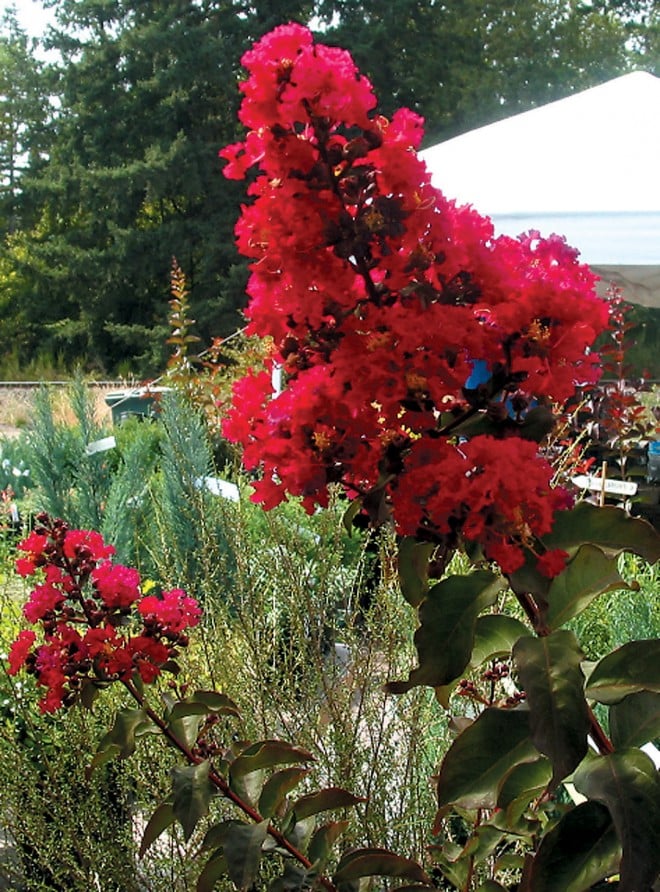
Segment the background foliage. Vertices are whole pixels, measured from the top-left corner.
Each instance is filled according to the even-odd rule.
[[[404,701],[385,695],[383,683],[402,673],[412,658],[413,617],[399,598],[392,540],[348,535],[341,522],[342,504],[310,517],[294,502],[266,515],[246,499],[250,481],[240,478],[241,502],[225,501],[194,485],[201,472],[216,472],[209,438],[196,410],[175,401],[165,405],[159,420],[127,420],[114,429],[118,444],[113,457],[106,452],[89,502],[78,490],[81,478],[90,472],[82,445],[88,418],[80,382],[71,392],[83,419],[70,426],[53,421],[47,393],[43,392],[33,426],[16,447],[35,469],[28,504],[35,510],[59,505],[76,524],[93,516],[117,544],[121,561],[136,561],[148,585],[182,585],[205,606],[205,625],[196,631],[178,683],[221,690],[241,704],[240,740],[281,736],[307,748],[317,760],[308,784],[344,786],[367,800],[355,809],[346,845],[388,845],[422,858],[435,803],[429,779],[449,738],[431,692],[419,690]],[[148,737],[129,760],[98,769],[90,780],[79,754],[102,737],[120,700],[110,695],[90,713],[77,709],[58,719],[35,715],[33,685],[8,678],[3,660],[0,690],[2,698],[0,823],[15,845],[3,869],[18,889],[27,876],[27,889],[140,889],[190,891],[199,873],[198,851],[205,825],[187,842],[178,830],[160,840],[141,862],[136,855],[146,820],[165,794],[173,754]],[[5,652],[21,624],[20,609],[26,593],[11,572],[11,541],[1,551],[0,648]],[[35,765],[48,776],[48,786],[34,788]],[[95,437],[110,433],[97,422],[87,433]],[[190,481],[190,492],[182,494],[182,481]]]
[[[341,521],[343,503],[336,499],[329,510],[308,516],[294,500],[266,513],[248,501],[249,479],[235,478],[242,494],[239,502],[223,500],[192,484],[188,496],[192,505],[181,524],[181,485],[203,473],[234,474],[213,462],[213,442],[197,411],[183,401],[167,400],[156,420],[129,419],[111,430],[92,415],[80,381],[71,389],[74,425],[55,420],[45,391],[32,425],[12,446],[12,462],[32,467],[32,488],[24,491],[21,504],[34,510],[60,505],[74,524],[95,517],[108,537],[114,536],[122,560],[139,564],[148,585],[183,585],[204,602],[206,622],[195,633],[176,689],[183,693],[192,685],[222,690],[241,706],[242,718],[234,733],[247,740],[277,737],[303,746],[315,756],[313,771],[298,792],[336,783],[367,799],[350,810],[351,823],[342,846],[384,846],[422,862],[427,858],[437,804],[432,779],[462,724],[478,715],[479,704],[455,691],[450,722],[432,690],[417,686],[401,696],[386,695],[383,685],[405,677],[420,655],[415,646],[415,614],[403,601],[396,565],[396,544],[386,532],[374,539],[356,531],[349,536]],[[77,709],[57,718],[35,715],[32,683],[7,677],[3,663],[0,690],[0,819],[10,842],[0,868],[11,888],[33,890],[139,890],[189,892],[199,877],[199,847],[208,823],[203,820],[188,840],[173,827],[138,858],[140,839],[149,816],[166,795],[174,754],[148,735],[129,759],[98,767],[90,779],[79,754],[104,735],[122,699],[107,691],[91,713]],[[592,662],[628,640],[658,638],[657,572],[634,555],[620,560],[621,576],[634,587],[602,594],[570,623]],[[0,537],[0,649],[5,650],[21,624],[20,608],[26,592],[11,572],[12,540]],[[500,881],[518,877],[522,854],[515,836],[491,851],[485,829],[475,864],[479,874],[486,877],[496,864]],[[460,855],[468,838],[470,813],[460,808],[447,824],[443,846]],[[464,676],[485,696],[505,696],[501,679],[493,682],[490,662],[477,669],[477,657]],[[83,449],[86,437],[100,437],[115,434],[117,448],[90,458]],[[432,847],[430,852],[446,877],[465,867],[448,865]],[[469,562],[459,556],[448,572],[466,573]],[[514,599],[503,593],[500,608],[512,611]],[[218,802],[210,819],[229,815]],[[102,459],[95,475],[90,473],[89,458]],[[450,888],[438,872],[433,876],[439,888]],[[266,862],[259,882],[271,876]],[[225,879],[215,889],[235,888]]]
[[[234,140],[240,56],[250,43],[274,25],[289,20],[312,21],[327,41],[344,45],[373,82],[386,114],[403,103],[425,115],[430,143],[595,84],[636,67],[658,72],[658,9],[650,0],[588,4],[549,1],[443,4],[401,0],[384,4],[367,0],[261,0],[246,7],[232,0],[170,3],[49,0],[58,22],[43,44],[52,51],[47,63],[8,12],[0,39],[0,175],[0,365],[17,376],[39,354],[70,368],[78,361],[96,373],[152,375],[162,367],[170,262],[174,254],[189,280],[191,306],[203,342],[236,329],[244,302],[245,270],[234,249],[232,232],[240,201],[240,191],[221,177],[216,151]]]

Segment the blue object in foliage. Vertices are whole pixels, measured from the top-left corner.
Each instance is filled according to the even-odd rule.
[[[648,448],[647,475],[647,482],[652,483],[660,483],[660,440],[656,440],[649,443]]]
[[[491,378],[491,374],[487,360],[472,360],[472,373],[466,381],[464,386],[468,389],[476,389],[479,385],[487,382]]]
[[[492,374],[487,361],[480,359],[478,360],[472,360],[472,371],[465,383],[465,388],[469,390],[473,390],[486,383],[491,379]],[[505,404],[507,408],[509,417],[513,419],[517,418],[524,417],[525,412],[516,415],[512,407],[512,403],[511,399],[506,399]],[[538,401],[532,400],[529,404],[526,411],[536,406]],[[660,440],[656,445],[660,446]]]

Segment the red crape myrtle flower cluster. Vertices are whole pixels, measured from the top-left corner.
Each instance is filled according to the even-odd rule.
[[[99,533],[93,531],[70,529],[64,522],[39,515],[39,525],[18,547],[23,554],[15,563],[19,575],[38,578],[22,612],[30,623],[41,627],[41,644],[34,630],[21,631],[9,652],[9,672],[13,675],[26,668],[47,691],[39,703],[42,712],[51,712],[75,702],[85,684],[91,682],[130,681],[137,676],[144,682],[152,682],[160,673],[164,665],[176,656],[178,648],[188,644],[186,630],[199,622],[201,611],[196,601],[177,588],[163,592],[161,596],[141,594],[139,571],[112,562],[113,547],[105,544]]]
[[[284,368],[287,387],[274,398],[269,372],[251,374],[238,382],[224,432],[229,439],[243,444],[246,468],[263,470],[253,498],[271,508],[289,494],[302,496],[308,509],[327,503],[327,485],[341,481],[349,497],[360,497],[373,519],[392,516],[399,533],[454,545],[461,537],[476,542],[509,573],[522,564],[522,546],[530,547],[551,528],[555,511],[567,505],[566,493],[550,487],[551,469],[540,455],[531,420],[570,397],[577,383],[593,383],[599,376],[598,358],[589,348],[608,323],[608,308],[594,293],[595,277],[560,236],[494,237],[492,223],[468,206],[459,207],[431,185],[429,174],[417,153],[423,134],[422,119],[403,108],[389,120],[376,114],[373,89],[345,51],[314,42],[309,29],[293,24],[275,28],[242,57],[247,72],[239,118],[249,131],[244,141],[222,150],[226,177],[241,178],[256,167],[236,231],[239,250],[251,260],[249,332],[275,339],[273,361]],[[541,568],[553,576],[564,564],[556,555],[543,559]],[[483,372],[480,384],[470,385],[476,368]]]

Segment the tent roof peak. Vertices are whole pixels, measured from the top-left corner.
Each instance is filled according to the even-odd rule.
[[[660,211],[660,78],[643,71],[635,71],[594,87],[466,133],[425,150],[422,155],[432,173],[434,183],[449,197],[471,204],[485,214],[521,214],[540,210],[557,213]]]

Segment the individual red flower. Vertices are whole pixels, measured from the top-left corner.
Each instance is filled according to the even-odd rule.
[[[124,609],[129,607],[140,598],[140,574],[136,569],[113,563],[107,559],[92,570],[91,577],[93,585],[107,607],[113,609]]]
[[[163,592],[161,597],[151,596],[145,596],[138,605],[138,611],[145,620],[155,621],[167,632],[177,633],[197,624],[201,616],[201,610],[195,599],[190,597],[181,589],[174,589]]]
[[[56,609],[65,601],[66,596],[61,589],[47,582],[35,586],[30,594],[29,599],[23,607],[23,613],[26,619],[31,623],[35,623],[49,614],[53,614]]]
[[[36,648],[36,672],[39,685],[46,688],[46,692],[39,702],[39,707],[42,712],[54,712],[62,706],[66,692],[67,677],[64,672],[64,665],[70,656],[59,639],[54,639]]]
[[[242,64],[250,71],[250,77],[239,86],[244,95],[238,116],[246,127],[257,129],[264,120],[272,120],[281,126],[291,126],[308,114],[341,122],[348,126],[367,126],[369,121],[367,114],[377,103],[370,84],[357,70],[350,55],[344,50],[313,43],[311,32],[302,25],[289,24],[273,29],[242,56]]]
[[[561,549],[554,549],[546,552],[537,559],[537,568],[541,574],[551,579],[559,575],[566,567],[566,563],[569,557],[568,553]]]
[[[75,530],[67,530],[64,540],[63,550],[66,557],[70,559],[76,558],[82,549],[85,549],[86,556],[93,561],[99,560],[110,557],[116,552],[114,546],[105,544],[102,536],[98,532],[91,530]]]
[[[47,714],[55,713],[63,706],[64,694],[64,689],[62,684],[52,684],[47,690],[38,703],[39,708],[42,713]]]
[[[96,659],[99,666],[102,670],[107,670],[107,658],[111,656],[118,647],[122,646],[123,642],[116,628],[109,624],[104,626],[91,628],[86,631],[83,638],[83,655],[92,659]]]
[[[161,668],[171,657],[171,648],[162,642],[148,635],[141,635],[130,639],[126,644],[126,653],[130,655],[132,665],[138,672],[143,682],[150,683],[160,674]]]
[[[43,560],[43,552],[48,543],[48,537],[33,531],[24,539],[17,546],[20,551],[26,552],[27,556],[24,558],[18,558],[15,564],[17,572],[22,576],[26,577],[34,574],[36,568],[42,564]]]
[[[34,631],[30,630],[22,630],[11,645],[8,657],[10,675],[16,675],[25,664],[27,658],[32,649],[36,639],[36,635]]]

